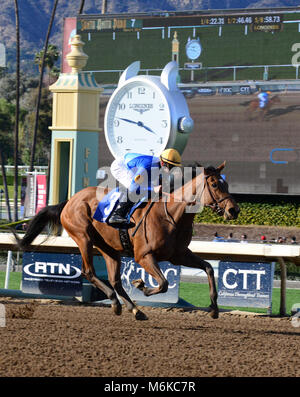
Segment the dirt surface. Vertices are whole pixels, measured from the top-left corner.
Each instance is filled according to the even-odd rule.
[[[58,303],[54,301],[25,301],[6,298],[1,298],[0,302],[6,309],[6,327],[0,327],[0,377],[72,377],[76,376],[99,377],[243,377],[300,377],[300,327],[294,327],[290,318],[275,318],[222,312],[217,320],[211,319],[206,311],[198,309],[167,309],[146,307],[142,309],[149,319],[145,321],[137,321],[125,310],[120,317],[113,315],[109,307],[95,306],[78,303]]]

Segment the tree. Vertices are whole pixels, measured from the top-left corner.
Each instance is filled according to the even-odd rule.
[[[3,98],[10,103],[16,103],[16,73],[7,73],[4,77],[0,78],[0,98]],[[38,78],[20,72],[20,85],[19,90],[20,100],[24,100],[24,93],[25,95],[32,89],[38,87]],[[21,102],[20,105],[21,107]]]
[[[55,0],[49,24],[47,33],[44,47],[44,51],[41,63],[40,80],[39,78],[38,96],[36,106],[35,121],[34,126],[32,146],[30,164],[30,171],[33,171],[35,158],[36,144],[38,128],[39,116],[39,110],[43,80],[43,76],[45,64],[45,60],[47,52],[48,47],[48,43],[52,27],[58,2],[58,0]]]
[[[16,101],[15,124],[15,131],[14,154],[14,160],[15,164],[14,171],[14,222],[18,221],[18,162],[18,156],[19,134],[19,98],[20,76],[20,45],[19,22],[19,18],[18,1],[14,0],[15,4],[16,31]]]
[[[37,132],[36,152],[35,154],[36,160],[39,165],[47,165],[49,161],[47,161],[51,147],[51,134],[49,130],[49,125],[51,125],[52,117],[52,106],[51,93],[47,88],[43,88],[41,92],[40,104],[39,111],[39,122]],[[30,147],[26,144],[26,140],[29,138],[35,118],[35,108],[32,108],[26,115],[25,120],[24,129],[27,139],[24,139],[24,144],[22,152],[22,156],[23,162],[28,164],[30,160]],[[37,91],[31,91],[31,101],[36,102],[37,95]]]
[[[5,167],[5,159],[2,150],[1,145],[0,148],[0,164],[2,171],[3,182],[5,197],[6,205],[8,214],[8,218],[10,222],[12,221],[10,207],[9,197],[7,181]]]
[[[14,140],[13,133],[15,113],[15,106],[9,103],[4,99],[0,99],[0,144],[3,155],[7,160],[13,161],[14,151]]]
[[[46,54],[44,58],[44,50],[40,51],[41,52],[36,53],[34,61],[35,64],[38,64],[39,70],[40,74],[41,72],[43,58],[44,60],[44,66],[48,68],[48,72],[50,73],[59,57],[59,52],[56,46],[52,44],[49,44]]]
[[[83,9],[85,4],[85,0],[81,0],[80,9],[79,10],[79,14],[82,14],[83,13]]]
[[[3,183],[8,217],[9,221],[12,221],[10,207],[8,190],[7,183],[5,168],[6,161],[8,157],[13,157],[14,149],[14,145],[12,133],[13,129],[13,120],[15,113],[15,107],[7,102],[5,99],[0,99],[0,164],[2,172]]]

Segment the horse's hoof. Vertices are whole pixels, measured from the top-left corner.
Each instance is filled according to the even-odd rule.
[[[143,289],[145,285],[144,281],[141,279],[136,279],[138,280],[133,280],[132,283],[133,286],[140,290],[144,290]]]
[[[148,318],[143,312],[136,308],[134,310],[133,308],[133,313],[135,317],[135,319],[141,321],[148,320]]]
[[[150,288],[145,287],[144,289],[143,287],[143,292],[146,297],[148,297],[152,295],[152,289]]]
[[[122,307],[120,303],[116,304],[112,304],[111,306],[114,313],[114,314],[118,315],[118,316],[122,314]]]
[[[144,313],[139,310],[135,313],[135,319],[140,321],[144,321],[149,319],[148,318]]]
[[[212,317],[210,318],[217,319],[219,316],[219,310],[216,310],[212,309],[209,313],[209,315]]]

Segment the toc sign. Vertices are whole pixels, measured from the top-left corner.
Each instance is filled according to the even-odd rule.
[[[154,295],[147,297],[138,289],[132,285],[132,280],[141,279],[145,282],[146,287],[154,288],[158,286],[158,283],[146,271],[131,258],[127,257],[122,257],[121,264],[121,278],[123,287],[132,300],[147,302],[177,303],[179,298],[180,267],[181,266],[174,266],[169,262],[159,262],[159,266],[169,284],[167,292],[162,294]]]
[[[271,311],[272,301],[272,293],[274,270],[274,264],[266,263],[250,263],[228,262],[219,262],[218,279],[218,303],[223,306],[255,307],[260,308],[269,308]]]

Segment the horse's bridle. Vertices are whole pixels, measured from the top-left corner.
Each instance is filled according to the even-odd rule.
[[[200,200],[204,192],[206,186],[207,186],[210,196],[213,201],[213,204],[205,204],[204,207],[208,207],[210,208],[219,215],[223,215],[225,211],[225,205],[223,208],[219,206],[219,204],[226,200],[233,199],[232,195],[228,194],[224,197],[220,199],[217,200],[214,195],[210,188],[208,181],[207,181],[209,177],[213,176],[214,175],[210,174],[205,176],[204,175],[205,181],[200,197]],[[176,227],[176,223],[172,216],[169,213],[167,207],[167,201],[165,201],[164,204],[164,208],[166,216],[170,223],[175,227]],[[149,210],[151,207],[150,205]]]
[[[227,206],[221,207],[220,208],[219,204],[226,200],[232,199],[233,198],[229,193],[224,197],[220,199],[217,200],[211,190],[210,186],[208,182],[208,178],[214,175],[210,174],[205,176],[204,175],[205,181],[204,186],[201,195],[201,197],[207,185],[207,187],[208,191],[212,200],[213,200],[213,204],[204,204],[204,207],[208,207],[210,208],[219,215],[223,215],[225,211],[225,207]]]

